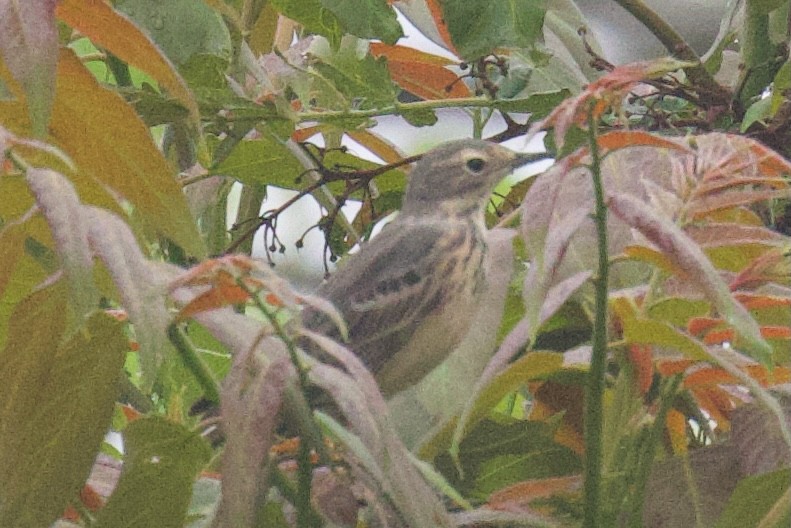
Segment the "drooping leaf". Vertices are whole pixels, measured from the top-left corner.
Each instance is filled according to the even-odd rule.
[[[81,324],[83,317],[98,307],[99,294],[94,284],[92,258],[87,235],[88,227],[81,217],[79,199],[72,185],[61,175],[47,169],[30,168],[27,173],[27,181],[52,231],[59,259],[68,280],[70,291],[70,313],[76,317],[76,323]]]

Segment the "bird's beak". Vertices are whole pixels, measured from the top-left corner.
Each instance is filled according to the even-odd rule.
[[[516,153],[514,158],[511,163],[512,170],[527,164],[551,158],[551,155],[545,152],[543,153]]]

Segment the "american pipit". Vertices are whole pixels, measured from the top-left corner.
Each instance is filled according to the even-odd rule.
[[[467,333],[485,283],[483,261],[486,252],[484,214],[493,186],[517,167],[536,159],[535,155],[518,154],[498,145],[478,140],[462,140],[448,143],[426,153],[413,169],[399,215],[336,272],[317,290],[319,295],[331,301],[344,317],[349,329],[349,348],[357,354],[374,375],[384,395],[389,396],[417,382],[447,357]],[[325,315],[315,310],[308,310],[303,320],[305,327],[338,338],[337,330]]]

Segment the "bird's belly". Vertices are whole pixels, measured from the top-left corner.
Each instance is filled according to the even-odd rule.
[[[391,360],[386,362],[377,376],[377,380],[384,395],[388,397],[418,382],[442,362],[461,341],[470,329],[470,324],[477,309],[481,287],[466,288],[451,295],[441,308],[426,316],[410,339],[407,345],[396,354]]]

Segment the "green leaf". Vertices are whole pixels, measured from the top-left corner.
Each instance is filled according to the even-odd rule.
[[[128,102],[134,106],[135,110],[145,122],[146,126],[151,127],[159,125],[181,121],[185,119],[189,116],[189,110],[176,99],[156,92],[145,89],[120,90],[127,98]]]
[[[260,137],[254,140],[241,141],[222,162],[212,169],[211,173],[223,175],[234,178],[243,183],[252,184],[272,185],[289,189],[296,189],[300,187],[296,182],[297,178],[305,169],[287,148],[284,144],[270,133],[263,133]]]
[[[364,109],[375,108],[394,103],[396,99],[396,90],[383,56],[377,59],[367,53],[367,43],[351,37],[345,37],[342,42],[340,49],[334,53],[321,47],[320,42],[311,48],[318,60],[313,67],[322,77],[330,82],[345,98],[348,104],[354,109]]]
[[[663,346],[676,350],[691,359],[706,361],[711,359],[703,344],[691,337],[677,330],[666,323],[649,319],[633,317],[623,319],[624,331],[624,338],[628,344],[654,345]]]
[[[221,17],[200,0],[170,0],[163,2],[156,0],[123,0],[116,3],[116,9],[131,18],[140,28],[144,29],[170,60],[177,65],[181,65],[197,54],[208,54],[229,59],[231,54],[231,41],[230,34]]]
[[[493,107],[503,112],[531,113],[531,120],[537,120],[547,115],[564,100],[571,94],[567,89],[562,90],[542,93],[536,93],[526,97],[515,99],[498,99],[493,102]]]
[[[669,323],[675,326],[682,328],[686,326],[690,319],[697,317],[703,317],[709,315],[711,310],[711,306],[709,302],[702,300],[693,300],[675,297],[671,297],[659,301],[651,305],[648,310],[648,314],[650,318]]]
[[[761,520],[769,514],[770,510],[783,495],[788,492],[791,481],[791,469],[786,468],[781,470],[748,477],[740,481],[733,493],[717,523],[715,528],[740,528],[748,526],[764,526]],[[778,522],[767,525],[781,527],[789,526],[791,522],[791,507],[786,503],[783,519],[776,519]]]
[[[126,453],[123,472],[114,493],[99,515],[94,528],[128,528],[135,527],[182,528],[191,498],[193,483],[198,473],[210,459],[211,451],[205,440],[182,425],[176,424],[159,417],[147,417],[131,422],[124,432],[124,442]]]
[[[66,283],[62,281],[35,293],[19,304],[10,323],[8,343],[0,355],[0,384],[4,389],[3,405],[0,409],[0,510],[3,525],[19,528],[49,526],[76,496],[88,475],[110,421],[128,342],[118,321],[103,312],[94,313],[77,333],[63,342],[66,308]]]
[[[384,0],[321,0],[321,4],[335,15],[343,26],[346,32],[359,37],[369,39],[377,39],[389,44],[395,44],[397,40],[403,36],[403,31],[397,20],[395,10]]]
[[[444,453],[437,458],[436,466],[457,490],[484,499],[493,491],[524,480],[568,475],[578,472],[581,467],[580,458],[568,448],[554,441],[555,426],[542,422],[517,422],[509,424],[501,424],[491,420],[482,422],[461,442],[460,457],[464,476],[461,480],[448,454]]]
[[[404,111],[405,110],[400,111],[400,115],[411,125],[416,127],[429,126],[435,125],[438,119],[434,110],[427,108],[425,109],[412,110]]]
[[[740,132],[744,133],[754,123],[763,121],[771,116],[772,98],[768,97],[760,99],[751,105],[749,107],[746,111],[741,125],[740,126]]]
[[[303,25],[307,32],[324,36],[328,39],[333,48],[337,48],[340,44],[343,33],[342,25],[338,18],[328,9],[322,6],[321,0],[271,0],[271,5],[279,12],[285,16]]]
[[[541,37],[545,12],[542,0],[443,0],[441,3],[443,15],[453,42],[461,57],[466,60],[474,60],[491,53],[499,47],[529,48]]]

